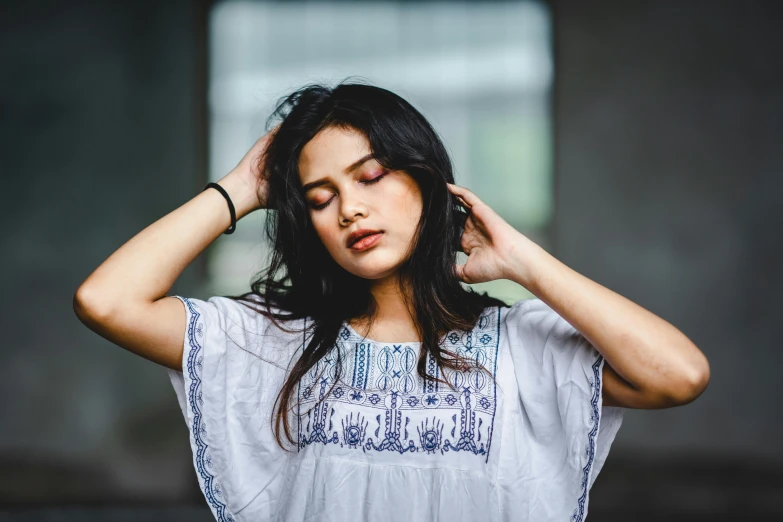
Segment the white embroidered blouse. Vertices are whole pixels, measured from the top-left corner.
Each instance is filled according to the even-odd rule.
[[[187,424],[198,482],[216,519],[220,521],[487,521],[583,521],[587,514],[589,490],[601,468],[622,421],[623,409],[602,406],[602,370],[605,360],[583,336],[540,299],[522,300],[507,308],[487,307],[472,332],[451,332],[445,339],[447,348],[481,363],[490,373],[475,370],[446,374],[456,389],[417,375],[418,343],[383,343],[363,338],[344,322],[337,343],[342,377],[335,383],[337,351],[317,364],[299,384],[297,415],[291,426],[298,445],[288,452],[279,447],[271,430],[274,404],[289,367],[302,351],[304,318],[286,325],[299,333],[285,333],[267,318],[230,299],[216,296],[207,301],[177,296],[184,303],[188,318],[181,371],[167,370]],[[429,375],[441,375],[432,360],[427,365]]]

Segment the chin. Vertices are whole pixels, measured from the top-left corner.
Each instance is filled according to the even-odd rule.
[[[347,264],[340,263],[345,270],[354,275],[366,279],[375,280],[384,278],[394,274],[401,263],[401,259],[389,259],[384,256],[379,256],[376,258],[369,258],[360,260],[352,259]]]

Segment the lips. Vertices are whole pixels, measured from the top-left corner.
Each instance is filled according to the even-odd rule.
[[[352,247],[355,243],[364,237],[375,234],[383,232],[379,230],[365,229],[358,229],[349,235],[346,241],[346,245],[348,248]]]

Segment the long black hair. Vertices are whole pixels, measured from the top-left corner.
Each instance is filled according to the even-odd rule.
[[[465,214],[445,183],[454,183],[452,164],[442,141],[423,115],[404,99],[389,90],[362,83],[344,81],[332,88],[319,84],[310,84],[280,99],[267,124],[280,118],[281,122],[256,165],[260,183],[267,183],[267,209],[266,233],[272,248],[270,263],[251,284],[251,291],[239,296],[225,296],[239,301],[270,318],[277,326],[288,332],[278,321],[306,318],[313,335],[291,369],[278,395],[273,416],[274,433],[278,443],[283,448],[283,434],[293,445],[289,418],[300,379],[319,361],[335,349],[338,335],[344,321],[360,318],[372,322],[376,312],[376,304],[370,291],[370,281],[351,274],[334,261],[315,232],[301,188],[298,161],[303,147],[319,132],[331,126],[359,131],[366,136],[377,161],[386,169],[403,171],[412,177],[420,188],[423,201],[422,214],[408,256],[399,268],[397,275],[404,298],[413,315],[421,341],[417,372],[424,379],[432,378],[425,371],[428,353],[442,369],[463,370],[477,364],[446,350],[442,345],[442,338],[452,330],[471,331],[487,306],[509,306],[498,299],[466,289],[461,285],[454,268]],[[256,308],[260,299],[264,309]]]

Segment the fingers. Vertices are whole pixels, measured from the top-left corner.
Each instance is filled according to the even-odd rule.
[[[455,269],[456,275],[459,280],[463,282],[466,282],[464,278],[464,265],[455,264]]]
[[[449,190],[461,199],[465,204],[465,206],[469,208],[473,206],[481,203],[480,199],[473,193],[467,188],[458,186],[453,184],[447,183]]]

